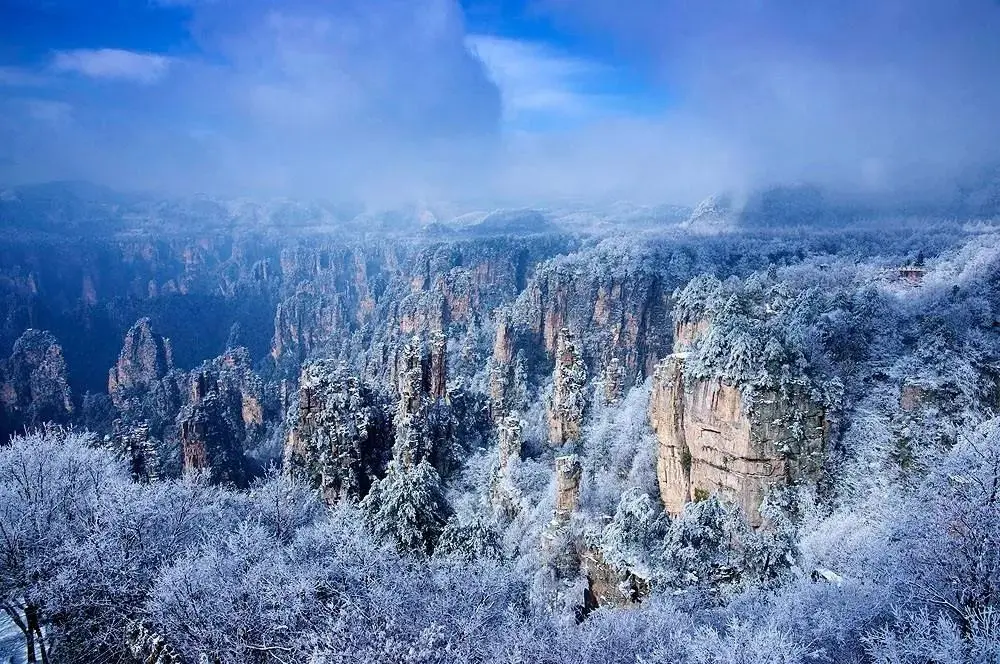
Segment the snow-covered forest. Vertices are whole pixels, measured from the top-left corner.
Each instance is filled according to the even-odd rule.
[[[562,233],[418,238],[328,245],[256,237],[218,246],[178,240],[138,250],[111,237],[99,241],[109,256],[130,256],[115,273],[111,259],[53,272],[15,242],[4,267],[10,357],[0,365],[5,443],[0,448],[0,602],[6,615],[0,651],[15,662],[286,663],[296,662],[643,663],[982,663],[1000,661],[1000,236],[993,225],[944,223],[832,230],[731,231],[701,235],[684,228],[633,235]],[[94,388],[83,357],[111,355],[107,389]],[[177,307],[197,296],[214,303],[184,319]],[[71,328],[105,341],[80,353]],[[55,334],[27,328],[24,321],[45,321]]]

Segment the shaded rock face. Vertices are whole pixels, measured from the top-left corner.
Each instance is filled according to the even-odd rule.
[[[659,441],[657,474],[661,497],[667,512],[677,515],[685,504],[717,492],[740,506],[754,525],[761,524],[760,504],[771,487],[814,477],[818,474],[825,445],[826,427],[823,411],[801,394],[786,395],[765,391],[746,394],[738,387],[727,385],[717,380],[688,380],[684,374],[685,355],[676,353],[662,361],[656,368],[650,405],[650,420]]]
[[[297,409],[293,409],[284,455],[285,472],[302,478],[320,490],[326,502],[357,501],[367,495],[373,479],[383,473],[392,439],[389,419],[384,412],[383,405],[372,391],[363,386],[357,378],[348,374],[346,367],[334,361],[320,360],[305,365],[300,378]]]
[[[70,383],[77,394],[103,391],[108,383],[108,368],[115,363],[126,331],[138,318],[149,316],[173,342],[175,364],[191,366],[218,353],[229,328],[236,319],[248,330],[244,340],[259,355],[265,351],[270,337],[269,323],[277,298],[277,279],[262,280],[254,265],[273,263],[274,244],[251,234],[189,238],[169,238],[169,221],[156,227],[156,239],[135,236],[74,238],[7,236],[3,238],[3,263],[0,267],[0,348],[9,348],[24,329],[41,324],[59,338],[70,370]]]
[[[261,441],[276,409],[268,407],[263,382],[253,369],[249,350],[236,347],[186,373],[173,366],[170,342],[155,331],[148,319],[141,319],[127,332],[118,362],[109,372],[109,393],[118,415],[111,434],[112,445],[129,463],[136,479],[149,480],[190,470],[206,470],[213,481],[245,486],[256,470],[245,456],[245,450]]]
[[[625,371],[618,358],[612,358],[602,372],[601,378],[603,397],[605,403],[610,405],[620,402],[624,395],[625,387]]]
[[[574,454],[556,457],[555,462],[555,495],[553,515],[551,520],[544,529],[541,539],[541,550],[550,557],[553,568],[557,578],[568,579],[575,577],[579,573],[581,562],[579,551],[579,544],[571,531],[570,526],[574,513],[579,508],[580,484],[583,476],[580,458]]]
[[[553,393],[548,403],[549,439],[550,444],[557,447],[569,443],[576,443],[580,438],[586,406],[585,390],[587,378],[587,373],[575,337],[565,328],[560,331],[556,357],[556,364],[553,376]]]
[[[498,323],[490,366],[489,385],[490,411],[495,422],[498,422],[510,412],[528,408],[528,389],[527,364],[525,352],[515,349],[514,337],[515,333],[512,324],[508,321],[501,319]]]
[[[4,443],[11,434],[26,427],[31,427],[47,422],[64,423],[69,421],[75,411],[68,381],[66,364],[61,347],[53,335],[43,331],[28,328],[15,343],[11,356],[0,364],[0,406],[2,413],[0,420],[0,443]]]
[[[109,372],[108,391],[116,408],[125,410],[129,399],[142,395],[149,391],[174,369],[171,345],[169,340],[154,332],[149,318],[142,318],[127,331],[117,363]]]
[[[189,397],[177,418],[183,470],[208,470],[212,481],[246,486],[252,473],[243,451],[264,434],[264,398],[262,381],[252,370],[248,351],[242,348],[235,348],[196,369],[189,377]]]
[[[556,457],[555,462],[555,496],[553,516],[542,535],[541,548],[550,555],[557,578],[570,579],[581,573],[587,580],[578,617],[582,619],[601,606],[622,607],[637,604],[649,591],[648,582],[628,572],[616,568],[605,560],[600,548],[574,533],[570,527],[575,512],[579,509],[583,471],[580,458],[576,454]]]

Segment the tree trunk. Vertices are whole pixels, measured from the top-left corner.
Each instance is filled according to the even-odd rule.
[[[38,611],[37,607],[30,605],[25,608],[26,628],[26,640],[29,664],[37,663],[35,642],[37,637],[38,645],[41,652],[42,660],[42,664],[48,664],[48,660],[46,654],[44,644],[44,638],[40,629]]]
[[[26,650],[26,660],[28,664],[37,664],[36,651],[34,644],[34,635],[31,630],[24,630]]]
[[[36,651],[34,645],[34,634],[27,623],[27,619],[30,607],[25,609],[25,620],[21,620],[19,609],[15,609],[10,606],[4,606],[3,609],[13,623],[22,633],[25,639],[26,657],[27,664],[36,664]]]

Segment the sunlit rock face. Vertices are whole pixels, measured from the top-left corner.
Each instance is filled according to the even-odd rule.
[[[710,325],[710,321],[705,318],[698,317],[692,320],[679,319],[675,321],[674,328],[674,334],[673,349],[675,353],[689,352],[695,343],[708,329]]]
[[[68,381],[66,364],[61,347],[53,335],[45,331],[27,329],[15,343],[11,356],[0,363],[0,428],[1,444],[11,434],[24,427],[31,427],[47,422],[66,423],[75,411]]]
[[[389,421],[378,398],[342,365],[334,361],[320,360],[305,365],[300,378],[297,409],[293,409],[284,454],[284,467],[286,472],[303,479],[319,489],[327,502],[360,500],[366,495],[373,479],[381,471],[391,440]]]
[[[401,274],[380,297],[372,322],[360,334],[368,351],[364,361],[364,377],[373,383],[395,385],[399,381],[394,372],[399,363],[393,360],[410,337],[418,335],[429,339],[429,334],[446,334],[450,345],[446,350],[453,378],[462,377],[470,379],[489,362],[497,309],[512,302],[525,287],[537,264],[566,244],[558,238],[524,238],[504,237],[431,244],[416,251]]]
[[[580,493],[580,485],[582,477],[582,468],[580,460],[576,455],[556,457],[556,466],[555,470],[556,486],[554,521],[561,523],[568,522],[572,515],[579,507]]]
[[[826,441],[826,425],[823,411],[802,394],[781,394],[765,391],[744,392],[740,387],[728,385],[716,379],[689,380],[684,376],[685,355],[680,353],[667,357],[656,367],[650,404],[650,420],[659,441],[657,474],[661,497],[668,513],[679,514],[687,502],[701,499],[716,492],[739,505],[754,525],[761,524],[760,505],[771,486],[816,477]]]

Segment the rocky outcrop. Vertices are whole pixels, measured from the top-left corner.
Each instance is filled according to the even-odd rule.
[[[376,318],[376,310],[379,298],[401,271],[401,265],[405,258],[405,247],[395,244],[377,242],[370,245],[346,246],[329,243],[314,247],[299,246],[282,250],[280,257],[281,279],[284,285],[282,298],[276,309],[271,350],[272,359],[288,373],[297,373],[299,364],[304,360],[322,351],[326,357],[335,357],[346,349],[345,344],[352,334]]]
[[[394,418],[395,438],[393,457],[400,469],[414,468],[422,461],[436,459],[439,463],[433,463],[440,474],[444,474],[440,461],[441,443],[446,443],[438,437],[443,433],[446,439],[448,433],[439,430],[436,424],[447,424],[447,413],[442,411],[438,406],[447,411],[446,394],[437,395],[431,392],[434,348],[428,349],[420,337],[414,336],[403,348],[399,358],[398,381],[399,400]],[[444,391],[446,382],[442,374],[436,387]]]
[[[302,478],[321,491],[327,503],[360,500],[366,495],[373,479],[383,471],[391,439],[389,422],[376,395],[348,373],[346,367],[334,361],[320,360],[305,365],[300,378],[297,408],[293,410],[284,455],[285,472]]]
[[[690,351],[699,338],[703,336],[710,326],[710,322],[703,314],[690,318],[678,316],[674,324],[674,334],[673,351],[676,353],[686,352]]]
[[[690,379],[685,376],[685,354],[679,353],[668,357],[656,367],[650,404],[650,420],[659,441],[657,473],[661,496],[666,510],[672,514],[679,514],[687,502],[704,498],[716,492],[739,505],[754,525],[762,523],[759,508],[770,487],[813,477],[819,472],[825,444],[826,428],[823,410],[810,402],[804,394],[761,390],[747,391],[715,379]]]
[[[12,355],[0,364],[0,410],[0,443],[5,442],[8,436],[18,430],[48,422],[64,423],[69,421],[75,410],[68,381],[66,364],[61,347],[53,335],[41,330],[27,329],[14,345]]]
[[[528,405],[526,364],[524,352],[515,350],[514,345],[514,333],[510,322],[502,319],[497,324],[492,359],[490,363],[489,392],[491,415],[497,423],[510,412],[525,409]]]
[[[581,568],[587,579],[587,588],[584,595],[584,606],[583,610],[585,615],[600,607],[611,607],[618,608],[636,605],[649,594],[649,582],[635,575],[617,568],[606,561],[600,549],[596,547],[582,546],[580,552]]]
[[[243,452],[264,434],[264,398],[262,381],[252,370],[248,351],[242,348],[236,348],[213,360],[205,363],[190,374],[188,399],[177,418],[183,470],[207,470],[213,482],[228,483],[243,487],[249,480],[251,472]]]
[[[491,488],[491,499],[495,510],[505,518],[511,518],[517,513],[520,496],[520,492],[512,481],[512,466],[520,460],[523,443],[523,425],[520,418],[516,413],[504,417],[497,422],[496,428],[497,434],[498,464]]]
[[[137,480],[150,480],[160,476],[175,475],[181,471],[182,461],[177,443],[177,415],[189,397],[188,376],[173,366],[171,342],[156,332],[147,317],[136,322],[127,332],[116,364],[108,371],[108,390],[115,413],[111,433],[112,446],[127,462]]]
[[[430,334],[429,345],[429,364],[428,368],[429,378],[428,391],[431,399],[446,399],[448,394],[447,383],[447,338],[443,332],[436,331]]]
[[[109,370],[108,383],[108,392],[116,408],[123,411],[130,409],[129,400],[143,397],[157,386],[174,368],[170,340],[153,331],[150,318],[142,318],[127,331],[116,365]]]
[[[686,221],[682,224],[684,228],[694,233],[705,234],[712,234],[722,232],[733,228],[736,224],[736,214],[731,197],[725,194],[710,196],[699,203]]]
[[[580,437],[586,405],[585,389],[587,378],[586,368],[574,335],[567,329],[563,328],[560,332],[556,356],[556,364],[553,376],[553,391],[547,405],[550,444],[557,447],[578,441]]]
[[[624,368],[617,357],[613,357],[602,371],[601,380],[603,397],[605,404],[612,405],[620,402],[624,395],[626,377]]]
[[[447,334],[453,345],[448,352],[453,377],[472,378],[489,360],[495,310],[513,300],[524,288],[537,262],[562,246],[563,242],[543,237],[530,238],[492,238],[433,244],[417,251],[408,265],[406,275],[398,277],[381,296],[373,320],[382,323],[362,332],[371,338],[365,376],[373,382],[397,383],[397,376],[388,372],[396,365],[389,360],[412,335]]]
[[[581,562],[576,534],[571,526],[574,514],[579,507],[580,485],[582,478],[582,466],[579,458],[574,454],[556,457],[555,462],[555,491],[552,517],[542,532],[540,546],[543,556],[547,559],[556,578],[564,581],[576,578],[580,570]]]
[[[555,495],[555,504],[553,521],[562,524],[567,523],[579,506],[580,492],[580,484],[582,477],[582,468],[579,457],[575,455],[557,457],[555,461],[555,478],[556,482]]]

